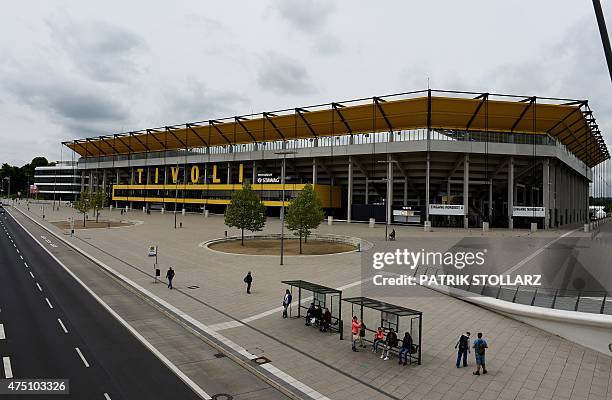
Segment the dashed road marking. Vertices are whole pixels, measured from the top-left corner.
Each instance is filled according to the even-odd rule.
[[[104,393],[104,396],[105,400],[111,400],[111,397],[107,394],[109,393]]]
[[[24,261],[24,266],[27,268],[29,268],[28,264],[25,262]]]
[[[40,292],[42,292],[42,288],[39,283],[36,283],[37,286]]]
[[[30,271],[30,274],[32,278],[34,278],[34,274]]]
[[[68,331],[64,324],[63,323],[59,317],[58,319],[57,319],[61,327],[64,332],[64,333],[68,333]]]
[[[48,298],[45,297],[45,299],[49,307],[49,308],[53,309],[53,307],[51,303]]]
[[[8,379],[9,379],[13,378],[13,374],[10,359],[10,357],[3,357],[3,362],[5,378]]]
[[[86,368],[89,368],[90,365],[89,364],[78,347],[75,347],[76,352],[77,352],[84,364]]]
[[[2,340],[6,339],[5,331],[4,329],[4,325],[2,324],[0,324],[0,340]]]

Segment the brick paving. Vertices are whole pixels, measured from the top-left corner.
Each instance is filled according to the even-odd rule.
[[[368,351],[350,352],[350,340],[339,341],[337,335],[324,334],[296,319],[282,320],[279,312],[218,332],[255,354],[265,356],[273,361],[275,366],[331,399],[561,399],[596,400],[612,398],[612,358],[499,314],[420,287],[413,287],[402,297],[378,298],[382,300],[423,311],[423,365],[399,367],[395,358],[385,362]],[[277,257],[220,254],[197,246],[203,241],[222,236],[226,229],[231,236],[238,232],[224,227],[222,216],[178,215],[184,227],[175,231],[173,214],[145,214],[140,211],[130,211],[123,217],[116,211],[105,211],[102,217],[139,221],[136,225],[122,228],[78,230],[74,243],[118,271],[208,326],[247,318],[279,307],[285,287],[279,281],[287,279],[302,279],[337,288],[360,280],[360,253],[309,257],[286,257],[284,266],[280,266]],[[447,229],[424,234],[420,228],[396,227],[399,245],[403,242],[417,248],[424,242],[430,247],[444,248],[466,237],[490,237],[500,252],[504,252],[505,244],[514,239],[514,246],[496,258],[501,261],[498,271],[503,271],[535,250],[539,246],[567,231],[548,231],[536,232],[495,230],[487,234],[477,230]],[[487,355],[488,375],[472,376],[474,360],[472,355],[469,368],[455,369],[455,343],[459,334],[467,330],[484,333],[490,347]],[[149,244],[160,245],[159,261],[163,276],[169,264],[176,268],[175,290],[171,291],[162,284],[154,284],[149,274],[153,273],[152,259],[145,256]],[[322,225],[318,232],[343,234],[374,240],[384,235],[384,227],[369,228],[366,224],[339,224],[332,227]],[[65,207],[53,212],[46,207],[46,221],[64,220],[74,211]],[[249,269],[254,274],[253,295],[245,294],[242,279]],[[269,219],[265,232],[276,233],[279,227],[278,220]],[[360,295],[360,285],[344,290],[343,297]],[[344,321],[350,321],[350,306],[343,305]],[[30,215],[41,215],[40,208],[32,205]],[[56,232],[67,233],[47,223]],[[198,289],[187,289],[196,284]]]

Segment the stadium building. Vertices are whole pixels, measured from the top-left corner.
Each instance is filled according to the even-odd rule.
[[[434,226],[479,227],[486,221],[491,227],[528,227],[536,221],[540,229],[587,222],[589,218],[589,195],[597,192],[610,156],[587,100],[579,100],[434,90],[405,93],[167,126],[63,142],[74,151],[81,189],[106,190],[114,207],[222,212],[234,192],[249,180],[262,199],[271,215],[278,215],[284,187],[287,202],[307,184],[312,184],[329,216],[350,222],[374,220],[378,222],[428,224]]]

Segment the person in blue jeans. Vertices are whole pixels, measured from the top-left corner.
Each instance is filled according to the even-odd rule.
[[[412,348],[413,342],[412,338],[409,332],[405,332],[404,338],[403,338],[401,347],[398,354],[399,358],[399,364],[403,364],[405,366],[407,365],[407,361]]]
[[[459,339],[455,346],[455,349],[458,349],[456,363],[456,367],[459,368],[461,367],[461,359],[463,362],[463,367],[467,367],[467,357],[470,350],[470,333],[469,331],[464,334],[462,334]]]
[[[482,366],[483,374],[487,374],[485,363],[485,352],[488,347],[487,343],[482,337],[482,333],[478,332],[476,340],[474,340],[473,347],[474,348],[477,367],[477,370],[472,375],[480,375],[480,370]]]

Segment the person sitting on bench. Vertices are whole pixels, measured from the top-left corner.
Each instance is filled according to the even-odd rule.
[[[403,361],[403,366],[407,365],[407,361],[410,356],[412,350],[413,342],[412,338],[409,332],[405,332],[405,335],[402,341],[402,345],[399,351],[399,364],[402,364],[402,359]]]
[[[310,306],[307,311],[305,320],[306,320],[305,324],[306,326],[310,326],[312,322],[312,318],[314,317],[315,308],[314,303],[311,303]]]
[[[384,349],[383,353],[381,356],[381,360],[383,357],[385,361],[389,359],[390,348],[397,347],[398,343],[398,339],[396,334],[393,328],[390,328],[389,332],[387,333],[385,346]]]
[[[372,352],[377,352],[379,344],[383,344],[384,347],[384,331],[382,327],[378,327],[378,328],[374,335],[373,346]]]
[[[322,309],[319,304],[315,305],[314,313],[313,314],[314,322],[316,326],[320,326],[320,324],[322,316]]]
[[[330,328],[332,317],[331,312],[327,309],[329,308],[325,308],[322,317],[322,321],[320,324],[320,331],[323,332],[327,332]]]

